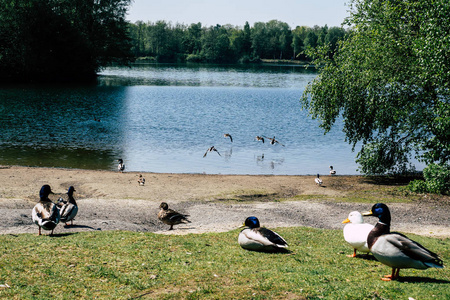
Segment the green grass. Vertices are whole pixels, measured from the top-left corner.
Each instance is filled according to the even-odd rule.
[[[390,269],[374,260],[345,257],[353,251],[344,243],[341,230],[325,230],[301,227],[293,228],[280,228],[276,230],[290,243],[291,254],[267,254],[242,250],[237,243],[238,230],[225,233],[214,233],[178,236],[116,231],[76,233],[51,237],[26,234],[0,236],[0,284],[8,284],[11,288],[0,288],[0,299],[220,299],[409,299],[450,299],[450,273],[449,269],[405,270],[399,272],[403,279],[393,282],[384,282],[379,279],[384,275],[390,273]],[[450,240],[408,235],[410,237],[436,252],[448,263],[450,257]]]

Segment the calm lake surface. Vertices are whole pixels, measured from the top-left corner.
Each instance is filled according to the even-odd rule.
[[[118,157],[125,161],[127,171],[142,171],[164,173],[248,174],[300,175],[313,174],[327,174],[332,164],[339,174],[359,174],[355,160],[356,154],[344,140],[341,123],[325,136],[315,120],[311,120],[301,108],[299,99],[307,83],[315,79],[316,73],[297,66],[260,66],[254,67],[198,66],[154,64],[145,64],[129,68],[117,67],[104,70],[95,85],[24,86],[0,87],[0,165],[15,165],[116,170]],[[285,146],[259,142],[255,140],[256,135],[273,136]],[[206,150],[213,144],[222,156],[212,152],[203,157]],[[224,133],[232,134],[233,142],[224,137]]]

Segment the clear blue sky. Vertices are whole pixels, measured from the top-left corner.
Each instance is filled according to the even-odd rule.
[[[327,23],[328,27],[336,26],[340,26],[345,17],[347,17],[349,8],[346,3],[350,0],[134,0],[129,10],[127,18],[132,22],[141,21],[148,22],[146,21],[154,22],[161,20],[170,22],[174,25],[177,23],[183,23],[187,25],[194,23],[201,22],[203,26],[213,26],[217,24],[223,25],[228,24],[239,26],[243,26],[247,20],[251,26],[256,22],[267,22],[274,19],[287,23],[292,29],[298,26],[307,26],[311,27],[315,25],[323,26]]]

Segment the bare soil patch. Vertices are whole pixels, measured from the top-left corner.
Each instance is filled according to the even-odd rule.
[[[399,203],[401,195],[396,189],[399,185],[404,185],[406,181],[393,181],[376,179],[359,176],[323,176],[324,185],[320,187],[314,184],[314,176],[263,176],[184,174],[166,174],[142,173],[146,180],[146,186],[139,186],[137,182],[140,173],[121,173],[106,171],[5,166],[0,169],[0,234],[37,233],[37,226],[31,221],[31,210],[39,198],[39,191],[42,185],[49,184],[56,194],[51,196],[54,201],[72,185],[77,189],[74,195],[79,207],[79,212],[73,226],[58,225],[54,233],[59,233],[98,230],[123,230],[178,234],[228,231],[239,227],[246,218],[251,215],[257,216],[265,227],[307,226],[319,228],[343,228],[342,220],[353,210],[368,211],[375,202],[384,202],[390,207],[392,215],[392,230],[439,237],[450,237],[450,201],[448,196],[406,196],[407,203]],[[175,226],[175,230],[167,232],[168,226],[158,221],[156,217],[159,205],[163,201],[168,203],[170,208],[189,215],[192,223]],[[366,198],[366,203],[358,203],[350,200]],[[366,222],[375,224],[376,218],[367,218]]]

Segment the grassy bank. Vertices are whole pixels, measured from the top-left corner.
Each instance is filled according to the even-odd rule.
[[[344,243],[341,230],[324,230],[300,227],[296,228],[281,228],[277,231],[290,243],[291,254],[268,254],[245,251],[237,245],[238,230],[225,233],[177,236],[115,231],[102,232],[98,231],[58,235],[53,237],[27,234],[0,236],[0,285],[9,285],[0,289],[0,298],[5,299],[153,299],[355,299],[443,299],[450,298],[450,272],[448,268],[441,270],[401,270],[402,280],[395,282],[384,282],[380,280],[381,276],[390,273],[390,269],[374,260],[361,258],[354,259],[346,257],[352,250]],[[445,263],[450,260],[450,240],[408,235],[439,254]]]

